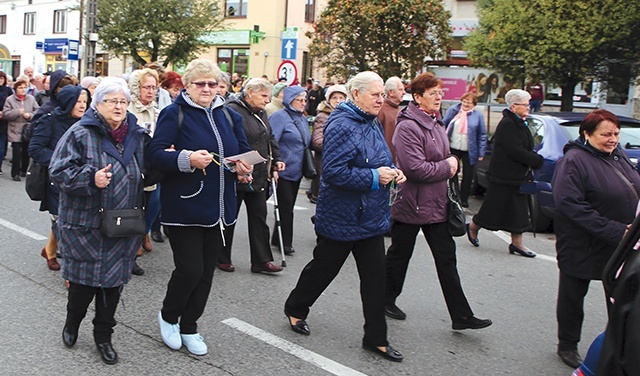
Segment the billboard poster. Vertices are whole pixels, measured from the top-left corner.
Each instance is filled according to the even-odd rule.
[[[504,103],[504,96],[508,90],[523,86],[521,85],[517,86],[509,77],[498,73],[487,69],[482,69],[458,67],[436,67],[428,69],[443,81],[444,100],[459,100],[462,95],[467,92],[475,93],[479,103]]]

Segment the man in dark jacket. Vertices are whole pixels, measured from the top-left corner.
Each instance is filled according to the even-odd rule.
[[[243,183],[237,183],[237,204],[238,212],[243,201],[245,202],[248,219],[249,237],[251,257],[251,271],[255,273],[265,272],[270,273],[282,271],[282,267],[272,264],[273,258],[269,243],[269,228],[266,222],[267,210],[266,202],[270,178],[277,178],[277,171],[284,170],[285,164],[280,159],[280,151],[278,143],[273,135],[264,109],[270,101],[272,86],[269,82],[263,79],[251,79],[245,86],[244,91],[230,97],[227,106],[240,114],[243,118],[244,130],[251,148],[259,153],[267,161],[254,165],[253,176],[253,181],[247,184]],[[235,269],[231,261],[231,251],[235,226],[228,226],[225,231],[226,244],[218,258],[218,269],[232,273]]]

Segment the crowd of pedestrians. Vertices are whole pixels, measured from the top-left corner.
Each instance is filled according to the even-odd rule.
[[[32,67],[11,84],[6,73],[0,71],[0,156],[4,159],[9,141],[12,149],[11,178],[17,182],[26,176],[30,162],[47,168],[46,192],[39,209],[52,215],[49,241],[40,252],[50,270],[59,270],[68,287],[67,313],[62,335],[64,346],[73,347],[90,303],[95,300],[94,341],[104,363],[115,364],[119,359],[111,341],[120,294],[132,275],[145,274],[137,259],[168,237],[175,265],[157,316],[161,339],[173,351],[185,346],[190,353],[204,356],[209,349],[197,326],[213,286],[214,270],[235,271],[231,256],[237,216],[243,202],[246,206],[251,273],[280,273],[284,268],[275,264],[271,246],[279,246],[286,255],[294,255],[294,208],[302,180],[305,149],[313,149],[318,173],[307,196],[317,209],[313,219],[317,240],[313,255],[283,306],[292,331],[310,336],[310,308],[337,275],[351,253],[358,267],[364,322],[363,348],[391,361],[403,361],[403,355],[389,344],[385,316],[403,321],[408,317],[395,303],[401,293],[418,232],[422,231],[431,250],[453,330],[480,329],[493,325],[491,320],[476,317],[464,293],[456,263],[456,244],[448,228],[447,200],[450,183],[460,188],[461,205],[467,208],[474,165],[483,158],[488,144],[484,116],[476,109],[477,95],[469,91],[442,116],[443,82],[429,72],[417,76],[407,85],[413,99],[403,108],[405,84],[399,77],[382,78],[374,72],[359,72],[345,84],[321,86],[319,80],[309,79],[306,87],[224,73],[210,60],[197,59],[189,63],[182,76],[154,62],[121,77],[76,77],[60,70],[34,80]],[[616,147],[620,127],[614,114],[598,110],[582,121],[579,138],[567,145],[557,173],[571,179],[554,179],[554,194],[558,207],[557,243],[560,280],[557,309],[559,358],[576,369],[583,362],[577,350],[584,313],[583,302],[590,280],[599,279],[604,264],[633,219],[640,179],[623,151]],[[507,107],[493,137],[493,156],[489,165],[490,187],[480,210],[467,225],[467,240],[478,248],[480,228],[511,232],[509,253],[531,258],[537,255],[523,245],[523,233],[531,229],[526,198],[518,189],[544,161],[535,151],[526,121],[533,98],[526,90],[512,89],[503,95]],[[100,229],[102,210],[145,208],[144,231],[139,235],[109,237]],[[267,220],[267,201],[273,194],[278,198],[279,222],[270,230]],[[263,160],[254,164],[238,154],[256,151]],[[23,138],[23,127],[31,128],[32,138]],[[391,246],[385,250],[384,235],[391,236]],[[161,176],[156,182],[145,181],[154,174]],[[589,174],[608,177],[604,179],[588,179]]]

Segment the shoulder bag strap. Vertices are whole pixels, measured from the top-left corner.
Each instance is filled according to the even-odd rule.
[[[144,176],[141,176],[140,183],[140,189],[142,197],[141,201],[143,210],[147,209],[146,208],[146,201],[144,193]],[[99,166],[103,166],[102,159],[102,146],[101,144],[103,139],[104,138],[98,135],[97,139],[98,147],[98,154]],[[100,188],[100,199],[101,205],[100,212],[104,212],[104,188]],[[134,150],[133,156],[142,172],[143,167],[138,160]]]
[[[610,166],[613,171],[620,177],[631,190],[634,194],[636,201],[639,201],[640,199],[636,190],[633,185],[615,166],[605,159],[601,157],[600,158],[600,159]]]
[[[298,131],[301,136],[302,141],[305,148],[307,148],[306,142],[302,133],[298,126],[298,124],[297,122],[289,112],[285,110],[283,110],[287,113],[292,120],[294,124],[295,127]]]

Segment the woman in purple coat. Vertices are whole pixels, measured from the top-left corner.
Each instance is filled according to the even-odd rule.
[[[441,286],[449,312],[454,330],[486,328],[492,324],[491,320],[476,318],[467,301],[462,288],[456,265],[456,244],[448,230],[447,219],[447,181],[454,176],[458,168],[458,159],[449,152],[449,141],[443,123],[437,119],[443,97],[442,82],[431,73],[424,73],[415,78],[410,84],[413,101],[398,114],[396,129],[392,141],[396,151],[396,160],[398,168],[405,172],[408,181],[399,188],[397,199],[391,208],[391,216],[393,223],[391,228],[392,242],[386,255],[387,279],[385,298],[385,313],[388,317],[404,320],[407,315],[394,303],[401,292],[409,262],[413,252],[417,234],[421,229],[432,251]]]

